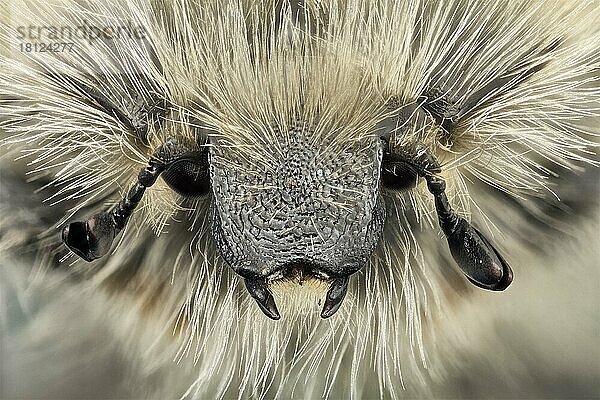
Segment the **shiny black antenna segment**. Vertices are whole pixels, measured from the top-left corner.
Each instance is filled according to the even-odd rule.
[[[452,256],[461,270],[472,283],[479,287],[490,290],[499,291],[506,289],[511,283],[513,278],[513,272],[506,261],[489,240],[466,220],[455,213],[451,206],[445,193],[446,185],[445,181],[438,175],[442,170],[441,166],[434,156],[429,153],[424,145],[417,144],[393,154],[388,151],[384,155],[384,161],[393,166],[398,165],[406,165],[405,169],[410,169],[426,180],[429,192],[434,196],[436,210],[440,226],[446,237]]]
[[[69,249],[86,261],[90,262],[103,256],[109,251],[114,239],[126,225],[129,218],[141,200],[146,189],[154,184],[159,176],[165,169],[167,165],[150,160],[149,165],[138,173],[137,181],[122,200],[110,210],[96,214],[84,221],[73,222],[63,228],[62,235],[62,240]]]
[[[86,261],[90,262],[103,256],[109,251],[116,236],[122,231],[141,200],[146,189],[154,185],[161,174],[166,183],[175,191],[183,196],[192,197],[203,195],[209,192],[210,186],[208,159],[208,151],[205,146],[201,150],[191,151],[175,139],[171,139],[159,147],[150,159],[147,166],[138,173],[137,181],[122,200],[110,210],[96,214],[84,221],[73,222],[63,228],[62,233],[62,240],[69,249]]]

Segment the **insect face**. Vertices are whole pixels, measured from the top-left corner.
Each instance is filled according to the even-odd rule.
[[[330,146],[312,138],[311,133],[292,127],[288,133],[285,146],[276,147],[266,162],[251,160],[235,155],[235,150],[218,146],[211,147],[211,174],[214,197],[212,226],[214,238],[225,261],[239,274],[251,282],[250,288],[283,279],[321,279],[341,283],[367,263],[382,234],[385,209],[379,191],[380,169],[382,150],[380,141],[374,137],[365,138],[363,141],[341,146],[334,152]]]
[[[348,143],[328,142],[327,136],[317,137],[300,124],[290,128],[286,134],[277,136],[277,143],[261,143],[261,150],[253,149],[254,158],[244,154],[243,147],[228,146],[221,143],[218,136],[211,138],[210,149],[189,150],[195,146],[171,139],[157,150],[126,197],[109,211],[94,215],[86,221],[72,223],[63,229],[63,242],[87,262],[107,254],[114,239],[124,227],[144,193],[161,176],[172,189],[184,196],[192,197],[208,195],[212,191],[210,215],[213,238],[222,257],[231,268],[245,279],[246,288],[264,313],[272,319],[280,319],[279,313],[269,286],[274,282],[292,278],[301,281],[307,278],[325,280],[330,284],[321,315],[326,319],[338,310],[345,296],[350,276],[366,265],[382,235],[385,217],[385,205],[379,190],[382,184],[389,190],[405,191],[424,178],[434,199],[441,227],[448,240],[451,253],[460,268],[472,283],[488,290],[504,290],[512,282],[512,272],[508,264],[484,235],[455,213],[445,195],[445,181],[438,176],[440,165],[424,146],[417,143],[396,154],[391,154],[387,146],[387,139],[371,135]]]

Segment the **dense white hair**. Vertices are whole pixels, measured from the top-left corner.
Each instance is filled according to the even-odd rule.
[[[391,397],[435,395],[431,379],[442,378],[459,362],[462,349],[477,342],[486,325],[465,335],[470,303],[492,304],[519,294],[484,294],[471,288],[451,262],[434,218],[434,206],[423,184],[405,194],[390,196],[384,238],[366,268],[351,281],[348,297],[337,316],[322,321],[317,310],[327,287],[313,281],[301,287],[290,283],[273,287],[283,318],[276,323],[261,316],[237,276],[220,259],[209,236],[205,201],[182,199],[160,182],[148,192],[113,253],[92,265],[82,263],[58,244],[58,228],[68,220],[118,201],[155,149],[171,135],[197,141],[209,134],[255,165],[267,165],[287,140],[280,133],[296,118],[313,125],[315,142],[327,136],[340,144],[378,133],[377,124],[406,107],[423,101],[444,101],[459,110],[453,130],[443,130],[432,115],[407,120],[390,142],[397,149],[418,139],[442,160],[450,197],[457,210],[496,236],[519,280],[532,276],[525,269],[541,255],[526,245],[573,227],[566,223],[556,229],[531,221],[532,216],[559,224],[561,218],[545,217],[549,204],[557,204],[558,172],[576,181],[572,171],[597,162],[593,154],[598,128],[600,89],[600,7],[597,2],[552,0],[434,1],[312,1],[307,4],[225,0],[193,1],[134,0],[117,2],[35,1],[0,5],[0,125],[3,135],[4,168],[22,169],[24,159],[30,180],[44,187],[35,208],[18,215],[19,203],[7,197],[4,208],[12,214],[3,227],[2,247],[17,250],[27,243],[40,253],[34,263],[43,267],[59,264],[85,280],[78,282],[73,297],[94,297],[94,308],[110,314],[97,317],[121,343],[122,351],[132,361],[145,397]],[[125,22],[144,28],[144,40],[126,36],[108,40],[76,40],[74,53],[20,52],[15,26],[78,26],[81,20],[92,26],[118,26]],[[116,107],[138,120],[135,131],[91,93],[101,93]]]

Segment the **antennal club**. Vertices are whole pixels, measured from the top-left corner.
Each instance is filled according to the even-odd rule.
[[[505,290],[512,282],[513,274],[509,265],[486,237],[463,218],[457,215],[451,207],[445,193],[446,184],[444,180],[436,176],[426,175],[425,177],[429,191],[434,195],[436,209],[440,225],[447,239],[451,254],[462,271],[472,283],[479,287],[490,290],[499,291]]]
[[[489,240],[466,220],[455,213],[451,206],[445,193],[446,185],[445,181],[436,174],[441,172],[441,167],[437,160],[429,153],[424,145],[418,143],[412,148],[405,149],[396,154],[386,153],[386,157],[393,162],[398,162],[409,164],[422,177],[426,180],[428,189],[434,196],[436,209],[440,225],[447,239],[451,254],[462,271],[471,282],[477,286],[489,290],[500,291],[506,289],[512,281],[513,275],[511,268]]]
[[[72,222],[62,230],[62,240],[68,248],[86,261],[90,262],[103,256],[110,250],[113,240],[123,229],[141,200],[146,189],[155,184],[158,178],[162,174],[163,179],[171,189],[183,196],[190,197],[195,197],[207,194],[210,189],[210,183],[207,146],[197,150],[191,145],[186,145],[174,138],[170,138],[166,143],[159,147],[150,159],[147,166],[138,173],[137,181],[124,198],[110,210],[94,215],[85,221]]]
[[[90,262],[103,256],[109,251],[114,239],[126,225],[129,218],[141,200],[146,189],[154,184],[161,173],[166,169],[166,165],[152,160],[146,168],[140,171],[136,183],[122,200],[110,210],[96,214],[85,221],[77,221],[65,226],[62,232],[62,240],[69,249],[86,261]]]

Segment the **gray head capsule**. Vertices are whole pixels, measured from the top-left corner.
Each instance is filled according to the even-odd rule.
[[[265,166],[236,155],[233,150],[218,145],[211,148],[211,178],[214,197],[212,210],[212,231],[220,253],[231,268],[246,279],[246,286],[265,314],[271,318],[278,319],[279,315],[269,288],[271,282],[299,275],[328,281],[330,285],[322,313],[323,318],[333,315],[340,307],[348,285],[348,277],[365,266],[376,246],[382,233],[385,214],[384,202],[379,193],[380,167],[382,152],[380,140],[373,137],[365,138],[362,142],[340,145],[339,151],[331,151],[331,147],[313,143],[310,137],[297,130],[291,130],[286,145],[271,153],[269,163]],[[321,151],[328,147],[327,154]]]

